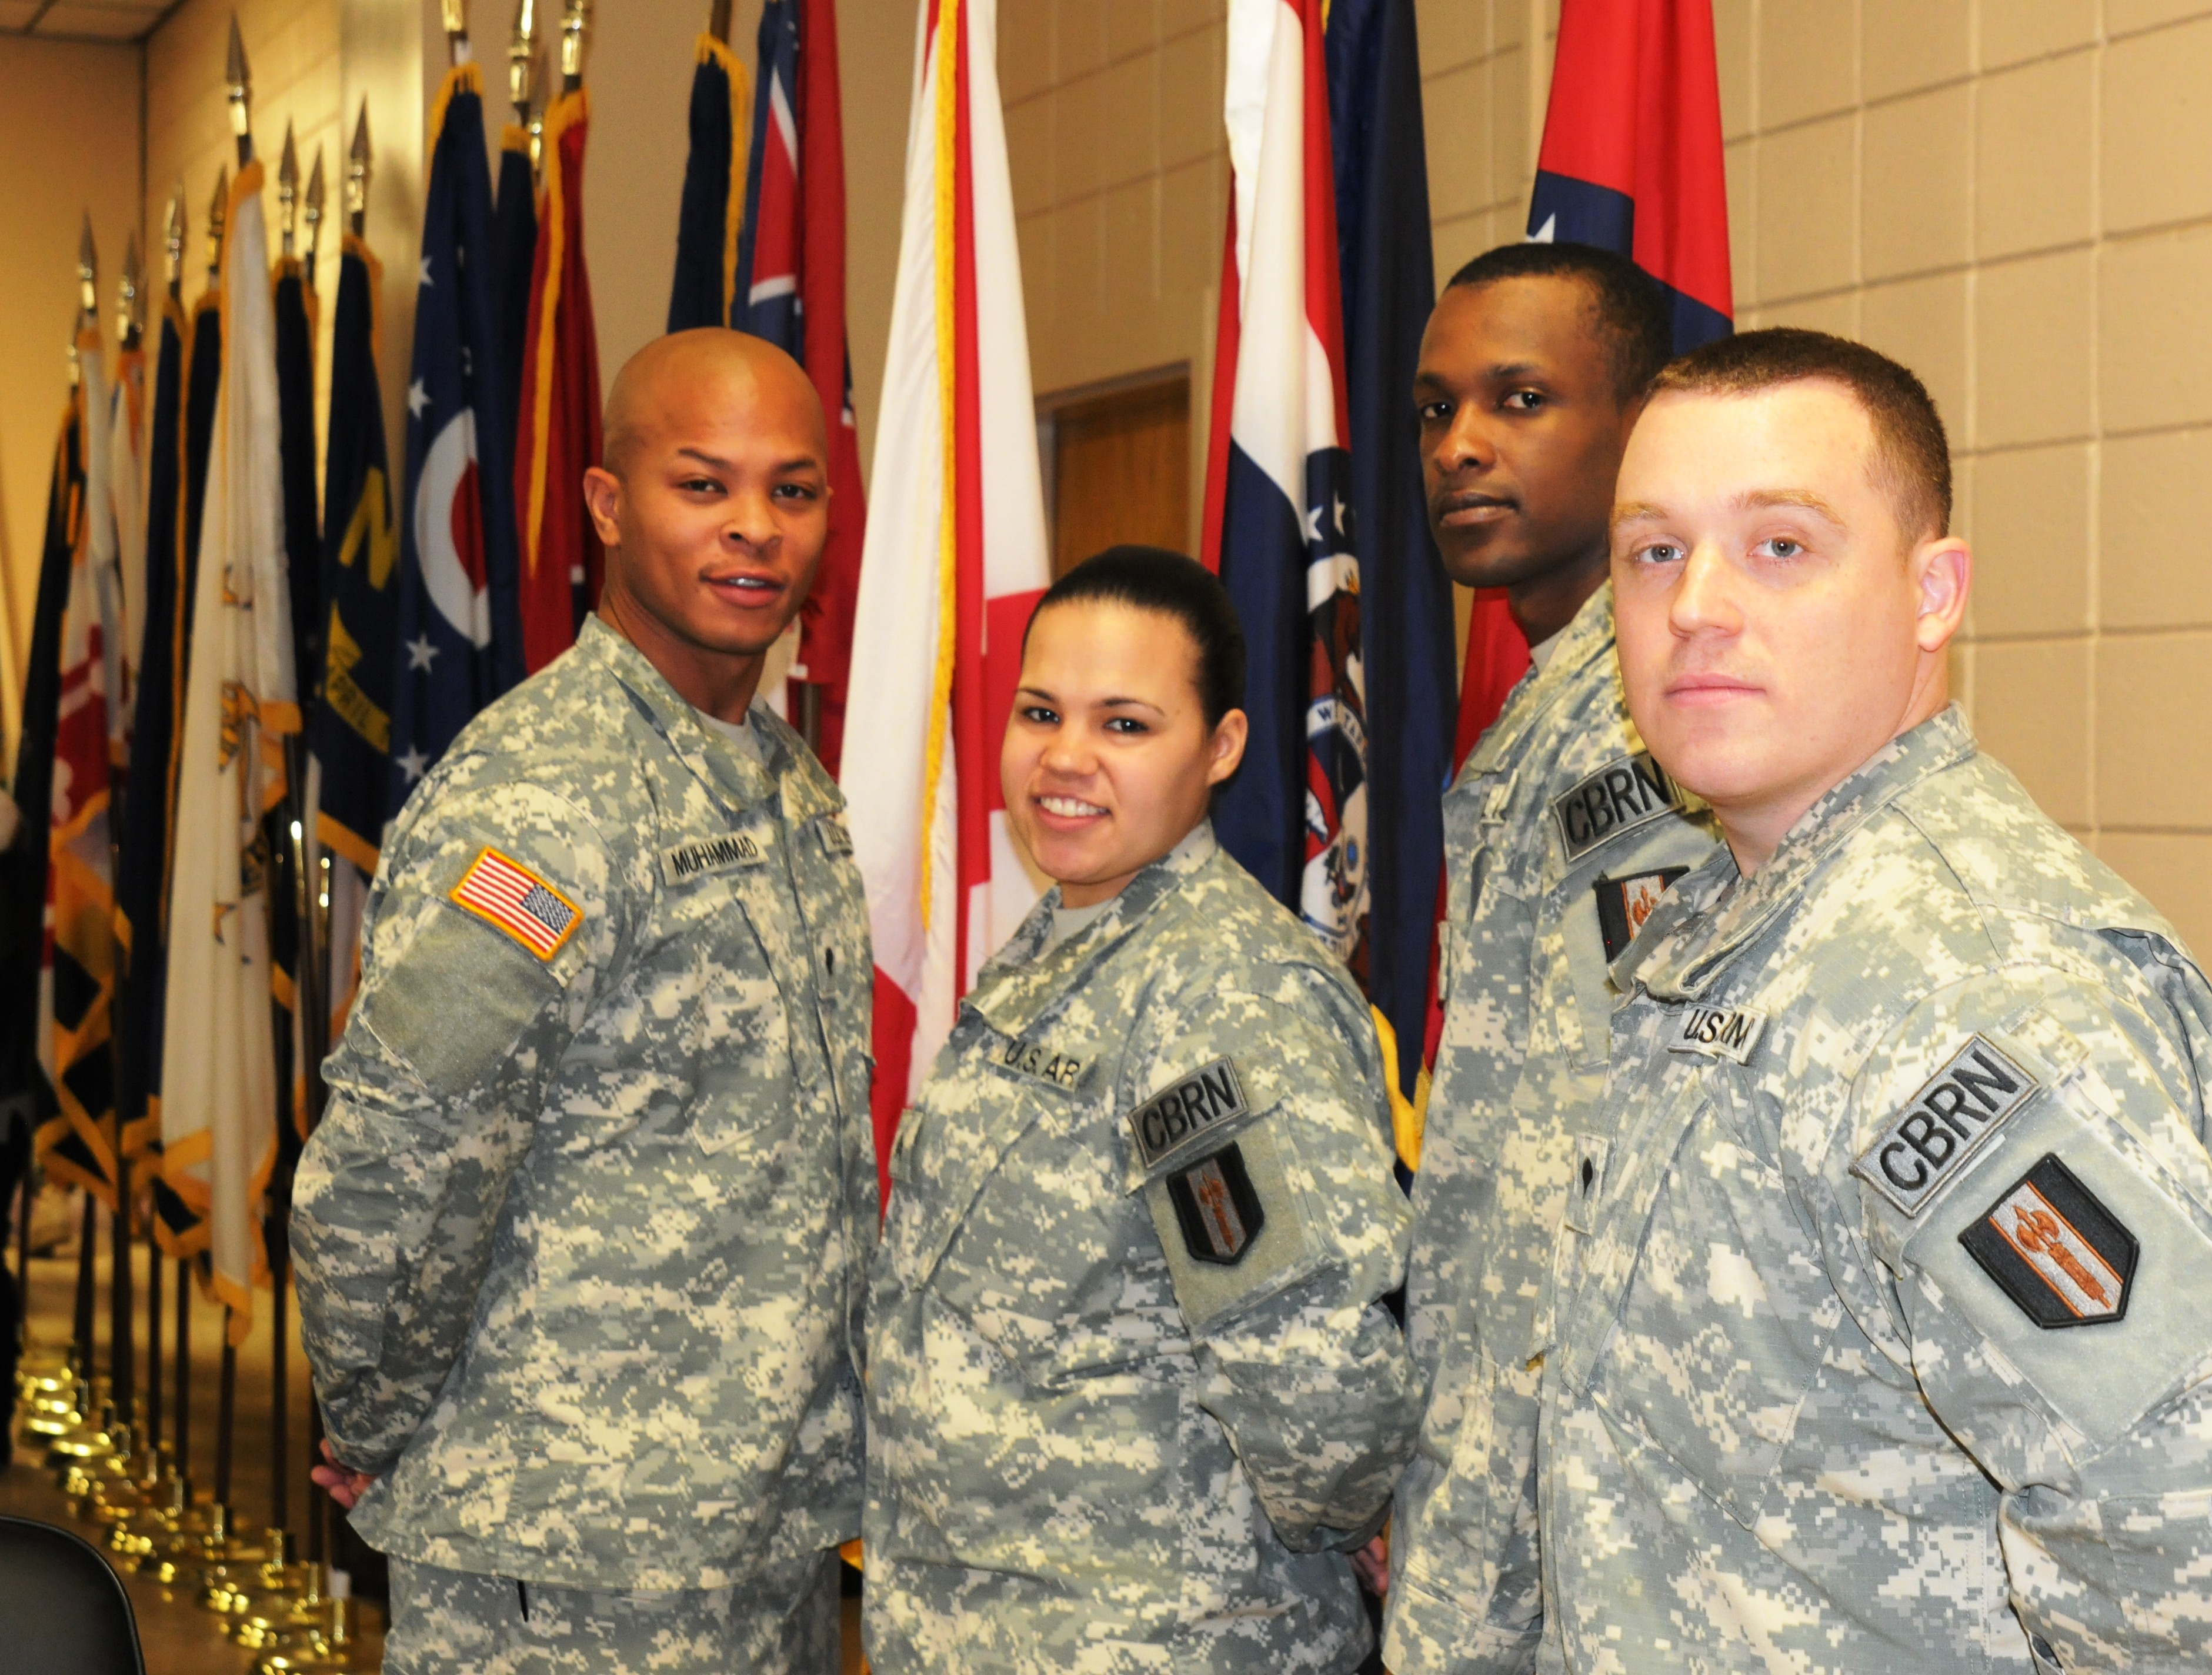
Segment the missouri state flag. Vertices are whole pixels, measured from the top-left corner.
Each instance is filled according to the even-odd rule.
[[[512,464],[499,361],[499,315],[495,288],[493,203],[483,137],[480,71],[473,63],[447,71],[430,120],[431,155],[419,264],[410,378],[389,754],[388,816],[471,719],[524,677]]]
[[[1224,275],[1207,496],[1207,550],[1239,611],[1249,646],[1245,709],[1251,725],[1244,763],[1218,802],[1215,828],[1229,850],[1366,981],[1370,896],[1366,720],[1359,565],[1356,537],[1323,20],[1323,0],[1231,0],[1225,114],[1234,184]]]
[[[800,640],[790,684],[810,689],[816,701],[815,750],[829,772],[840,772],[852,659],[854,616],[866,528],[845,313],[846,210],[836,13],[833,0],[768,0],[758,30],[759,87],[746,165],[743,230],[736,254],[729,325],[777,343],[806,368],[829,422],[830,536],[800,618]]]
[[[874,954],[874,1113],[880,1165],[907,1099],[951,1027],[960,994],[1036,900],[1007,828],[996,768],[1028,616],[1048,580],[1048,561],[1015,222],[996,74],[996,0],[921,0],[900,249],[867,536],[854,624],[851,707],[870,724],[849,740],[840,774],[870,908]]]

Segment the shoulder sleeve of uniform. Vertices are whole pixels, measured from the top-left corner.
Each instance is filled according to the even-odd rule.
[[[1389,1291],[1401,1276],[1408,1213],[1392,1173],[1389,1108],[1373,1022],[1348,986],[1315,967],[1267,962],[1240,969],[1227,984],[1182,984],[1148,1009],[1124,1071],[1124,1140],[1132,1178],[1142,1182],[1187,1320],[1202,1335],[1259,1302],[1331,1270],[1363,1297]]]
[[[2200,1138],[2204,1113],[2190,1022],[2117,967],[2105,981],[2038,967],[1987,974],[1923,1002],[1882,1044],[1853,1087],[1850,1144],[1870,1245],[1893,1272],[1916,1374],[1935,1414],[2006,1491],[2002,1525],[2053,1561],[2015,1568],[2017,1605],[2032,1629],[2072,1654],[2065,1666],[2136,1666],[2147,1651],[2171,1651],[2172,1614],[2156,1610],[2212,1563],[2212,1162]]]
[[[590,819],[576,805],[542,786],[509,782],[459,788],[415,813],[388,851],[365,946],[357,1023],[431,1089],[447,1096],[465,1096],[513,1058],[532,1025],[561,1011],[563,998],[589,990],[587,974],[607,961],[620,935],[615,857]]]

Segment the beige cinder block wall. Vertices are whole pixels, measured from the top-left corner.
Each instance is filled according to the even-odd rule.
[[[1739,319],[1743,325],[1808,324],[1864,338],[1919,370],[1942,407],[1957,458],[1960,526],[1978,550],[1975,605],[1954,670],[1984,745],[2016,771],[2039,800],[2173,918],[2200,952],[2212,952],[2212,740],[2201,719],[2212,683],[2212,574],[2202,561],[2199,511],[2212,478],[2212,5],[2166,0],[1718,0],[1718,21]]]
[[[11,762],[23,664],[33,612],[54,441],[67,394],[67,354],[76,296],[76,261],[82,217],[89,211],[99,254],[102,325],[113,343],[113,302],[127,236],[139,231],[141,56],[137,47],[11,38],[0,39],[0,715]],[[158,274],[158,257],[146,269]]]

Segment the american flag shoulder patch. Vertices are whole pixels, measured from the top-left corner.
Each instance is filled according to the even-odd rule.
[[[583,921],[582,910],[550,883],[492,847],[484,847],[448,895],[454,902],[512,937],[541,960],[551,960]]]

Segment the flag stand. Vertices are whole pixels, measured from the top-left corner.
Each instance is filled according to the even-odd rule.
[[[175,1465],[179,1476],[187,1475],[190,1460],[191,1285],[190,1259],[178,1258],[174,1268],[175,1283],[173,1366]]]
[[[149,1264],[146,1290],[147,1355],[147,1439],[149,1449],[158,1456],[162,1439],[163,1412],[161,1369],[162,1257],[155,1234],[150,1202],[146,1239]]]
[[[72,1326],[73,1356],[88,1379],[93,1375],[94,1350],[95,1272],[94,1266],[98,1230],[96,1197],[86,1189],[79,1241],[79,1257]]]
[[[219,1383],[214,1475],[214,1498],[218,1504],[230,1505],[235,1408],[237,1362],[236,1349],[230,1340],[231,1307],[225,1304],[223,1314],[224,1342],[222,1346]]]
[[[118,1144],[115,1155],[115,1186],[117,1205],[111,1217],[112,1254],[109,1369],[111,1393],[119,1415],[134,1423],[135,1368],[131,1253],[130,1166]]]

